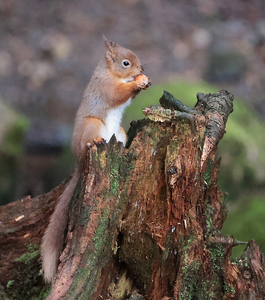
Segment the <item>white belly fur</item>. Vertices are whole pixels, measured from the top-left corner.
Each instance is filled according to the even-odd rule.
[[[123,136],[125,135],[120,134],[120,125],[125,108],[131,104],[131,97],[129,100],[120,106],[113,109],[109,110],[108,114],[105,120],[105,125],[101,130],[101,137],[107,141],[108,143],[113,134],[115,134],[117,140],[121,142],[125,145],[127,139]]]

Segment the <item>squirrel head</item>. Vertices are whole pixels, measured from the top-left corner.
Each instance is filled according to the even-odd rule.
[[[133,81],[137,75],[141,74],[145,70],[141,64],[139,59],[134,52],[119,45],[113,42],[108,40],[105,36],[103,36],[106,48],[105,59],[107,67],[111,72],[115,76],[128,82]]]

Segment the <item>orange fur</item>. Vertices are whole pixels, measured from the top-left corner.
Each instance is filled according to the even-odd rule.
[[[126,133],[120,125],[123,111],[130,102],[141,90],[145,89],[151,84],[151,80],[142,74],[143,68],[137,56],[130,50],[124,48],[113,42],[109,41],[105,38],[105,47],[106,45],[105,59],[100,62],[93,75],[86,89],[75,119],[75,126],[72,141],[72,148],[76,158],[76,168],[73,175],[61,197],[45,233],[41,247],[41,252],[43,263],[44,277],[47,282],[52,282],[56,274],[57,266],[60,253],[63,247],[64,237],[64,233],[68,220],[67,214],[69,205],[75,189],[79,176],[79,170],[87,151],[87,144],[91,143],[95,140],[96,143],[104,139],[108,141],[114,133],[117,139],[125,144],[126,140]]]
[[[75,129],[75,133],[73,136],[72,143],[72,147],[73,151],[76,155],[77,160],[81,162],[84,158],[86,154],[87,150],[87,143],[92,143],[94,139],[98,138],[100,130],[104,125],[103,121],[98,118],[92,117],[86,117],[84,118],[83,118],[82,122],[79,127]]]
[[[115,80],[113,80],[113,84],[107,88],[109,88],[109,90],[108,99],[107,99],[110,105],[114,107],[122,104],[128,100],[130,98],[134,91],[145,89],[148,81],[148,77],[142,74],[141,73],[141,77],[137,76],[135,80],[131,82],[127,83],[121,82],[115,82]]]

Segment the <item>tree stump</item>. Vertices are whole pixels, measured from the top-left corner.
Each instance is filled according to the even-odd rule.
[[[143,110],[148,119],[132,122],[128,135],[128,142],[125,148],[113,138],[107,143],[93,144],[88,148],[87,157],[69,209],[69,222],[66,234],[64,251],[61,255],[56,279],[50,292],[45,286],[39,273],[40,263],[38,247],[57,199],[66,183],[64,183],[49,194],[23,201],[28,204],[21,207],[21,201],[0,208],[1,251],[0,272],[0,299],[22,299],[20,295],[26,295],[27,299],[37,294],[43,299],[100,299],[145,299],[149,300],[186,299],[265,299],[265,272],[262,255],[254,241],[250,241],[240,259],[235,260],[231,259],[232,248],[239,243],[235,238],[222,236],[221,229],[227,213],[226,198],[217,185],[220,160],[214,161],[218,143],[224,134],[226,121],[233,108],[233,95],[224,90],[214,94],[197,94],[198,101],[194,109],[187,107],[166,91],[160,101],[162,107],[152,106]],[[36,248],[26,260],[22,258],[29,249],[29,243]],[[16,219],[17,215],[23,215],[22,220]]]

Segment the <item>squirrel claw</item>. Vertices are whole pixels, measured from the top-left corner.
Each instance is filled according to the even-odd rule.
[[[100,145],[104,143],[106,141],[101,137],[97,137],[99,138],[95,138],[93,141],[96,145]]]
[[[147,77],[148,80],[146,84],[145,82],[145,87],[141,89],[145,90],[150,86],[151,86],[152,83],[151,78]]]
[[[150,79],[148,76],[148,83],[146,84],[146,88],[152,85],[151,77]]]

